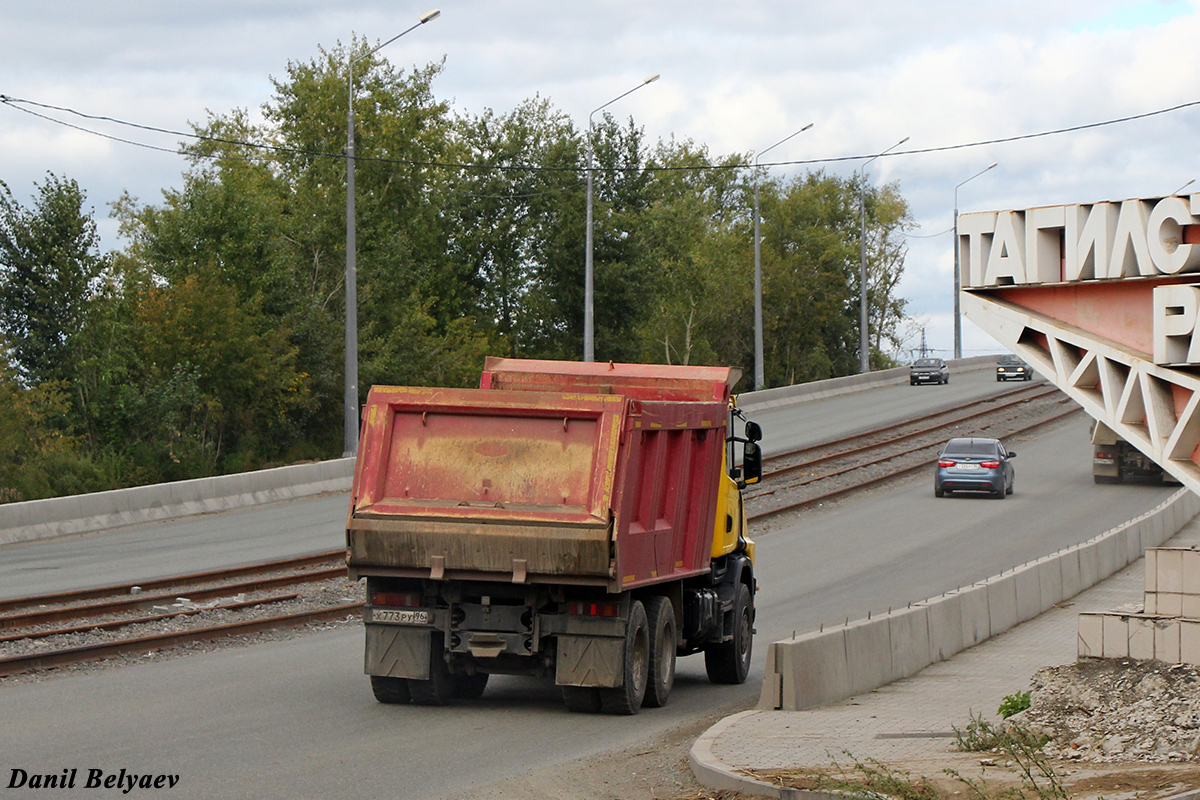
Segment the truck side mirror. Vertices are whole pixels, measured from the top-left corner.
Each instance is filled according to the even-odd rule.
[[[753,440],[744,444],[742,464],[745,484],[749,485],[760,481],[762,474],[762,456],[761,449]]]
[[[762,429],[758,424],[752,421],[746,421],[745,426],[745,437],[752,442],[756,442],[762,440]]]

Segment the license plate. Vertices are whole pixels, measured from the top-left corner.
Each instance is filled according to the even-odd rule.
[[[1114,459],[1110,458],[1094,458],[1094,463],[1106,465],[1110,465],[1115,463]]]
[[[410,625],[430,625],[430,612],[423,610],[372,609],[371,616],[373,622],[381,622]]]
[[[963,470],[975,470],[979,469],[978,465],[973,463],[958,463],[956,468]]]

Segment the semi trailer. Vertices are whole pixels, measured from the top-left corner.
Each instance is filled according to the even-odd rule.
[[[754,544],[747,532],[742,490],[761,479],[760,426],[743,418],[732,391],[741,373],[735,368],[487,358],[478,389],[374,386],[365,405],[346,530],[347,560],[351,579],[366,578],[365,669],[378,702],[436,705],[480,696],[493,673],[553,677],[570,711],[636,714],[642,706],[663,706],[672,690],[677,656],[703,653],[707,675],[716,683],[741,684],[749,671],[755,611]]]

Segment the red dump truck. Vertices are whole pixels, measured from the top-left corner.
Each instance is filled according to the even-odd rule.
[[[731,391],[741,372],[735,368],[564,362],[487,358],[479,390],[373,386],[365,406],[347,527],[347,559],[351,578],[367,580],[365,670],[379,702],[436,705],[481,695],[491,674],[552,676],[571,711],[636,714],[640,707],[665,705],[674,681],[676,656],[703,652],[711,681],[741,684],[749,668],[755,609],[754,545],[747,535],[741,490],[761,477],[760,428],[742,418],[742,435],[734,436],[734,419],[742,417]]]

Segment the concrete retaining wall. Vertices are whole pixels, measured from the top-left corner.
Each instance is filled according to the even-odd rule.
[[[0,505],[0,544],[99,530],[118,526],[230,509],[309,496],[331,491],[345,491],[350,489],[354,466],[353,457],[315,463],[96,493]]]
[[[1182,488],[1154,510],[1083,543],[970,586],[885,614],[770,644],[767,657],[767,670],[758,709],[800,710],[838,701],[908,676],[1029,619],[1111,575],[1141,557],[1143,549],[1163,544],[1200,513],[1200,497]],[[1088,635],[1100,640],[1103,631],[1088,629]]]

